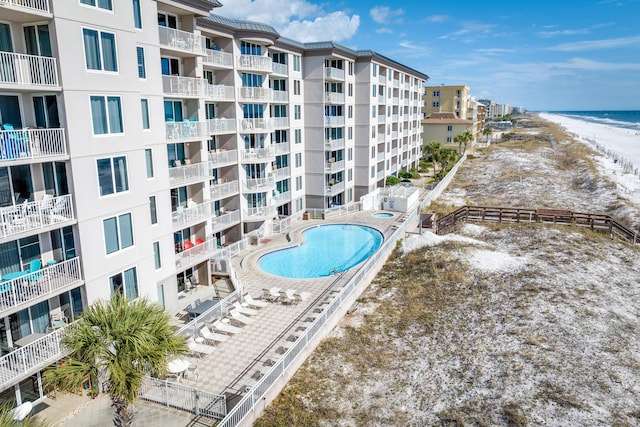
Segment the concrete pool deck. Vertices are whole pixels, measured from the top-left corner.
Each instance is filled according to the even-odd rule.
[[[261,243],[232,258],[232,264],[245,291],[255,297],[261,297],[263,288],[279,287],[283,290],[292,289],[311,294],[308,299],[296,305],[285,305],[278,303],[271,303],[252,317],[256,323],[244,326],[241,332],[232,336],[225,342],[216,345],[213,354],[190,360],[198,366],[198,377],[182,379],[181,383],[207,392],[226,395],[229,407],[233,405],[282,355],[313,320],[315,312],[335,296],[335,290],[340,289],[358,271],[357,267],[337,276],[308,279],[291,279],[267,274],[258,267],[257,260],[262,254],[299,243],[300,233],[307,227],[324,224],[351,224],[366,225],[377,229],[388,239],[404,219],[404,214],[397,212],[390,218],[374,217],[371,211],[362,211],[324,220],[307,220],[298,222],[284,233],[270,236]],[[112,407],[92,404],[81,410],[79,414],[55,425],[70,427],[93,425],[85,423],[87,419],[112,419]],[[165,417],[165,426],[191,425],[200,422],[208,422],[206,418],[196,417],[183,411],[184,417]],[[57,401],[45,398],[48,408],[41,411],[39,415],[50,420],[57,419],[52,417]],[[135,405],[141,408],[161,407],[147,402],[140,402]],[[91,418],[82,415],[87,411],[96,412]],[[143,425],[143,419],[139,419],[133,425]],[[79,403],[86,403],[86,397],[81,397]],[[69,407],[67,414],[77,409]]]

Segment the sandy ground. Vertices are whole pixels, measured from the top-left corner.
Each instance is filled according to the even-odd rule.
[[[345,318],[329,339],[308,360],[268,411],[261,425],[277,425],[286,419],[289,425],[381,425],[453,425],[640,426],[640,250],[596,234],[582,233],[568,227],[466,224],[454,233],[443,236],[428,233],[405,238],[396,259],[392,259],[363,295],[360,309]],[[594,154],[594,168],[583,160],[567,164],[566,153],[569,143],[560,141],[556,149],[544,144],[534,149],[511,148],[499,144],[479,153],[463,167],[440,201],[449,205],[470,204],[496,206],[546,207],[612,214],[638,226],[640,211],[634,179],[617,170],[615,164]],[[446,280],[432,280],[420,270],[430,260],[438,260],[432,270]],[[399,294],[414,291],[416,296],[399,304]],[[404,278],[402,268],[417,261],[413,272]],[[415,318],[408,315],[416,305],[425,308]],[[290,418],[278,418],[280,411],[289,411]],[[615,173],[622,178],[608,180]]]

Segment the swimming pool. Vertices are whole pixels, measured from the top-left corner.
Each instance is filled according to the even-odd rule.
[[[313,278],[329,276],[336,272],[343,272],[359,264],[371,256],[382,244],[383,238],[381,233],[370,227],[356,225],[338,224],[322,225],[305,230],[302,234],[304,242],[298,246],[275,251],[262,256],[258,261],[260,267],[266,272],[274,275],[291,278]]]
[[[384,212],[378,212],[373,214],[374,217],[383,218],[390,218],[394,216],[392,213]]]

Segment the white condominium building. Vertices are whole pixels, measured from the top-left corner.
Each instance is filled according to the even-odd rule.
[[[59,342],[62,329],[92,303],[121,291],[129,298],[147,297],[175,313],[187,280],[209,285],[218,265],[229,254],[227,248],[258,232],[268,234],[269,225],[283,218],[300,218],[308,208],[325,209],[358,201],[361,196],[384,184],[385,177],[417,166],[422,142],[419,118],[423,88],[428,76],[372,51],[355,51],[333,43],[301,43],[283,38],[269,25],[228,19],[211,13],[225,10],[217,0],[0,0],[0,313],[0,400],[15,404],[44,397],[40,370],[61,357]]]

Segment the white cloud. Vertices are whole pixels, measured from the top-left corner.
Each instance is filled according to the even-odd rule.
[[[381,34],[392,34],[394,33],[393,30],[392,30],[388,28],[380,28],[376,30],[376,33]]]
[[[353,15],[350,17],[342,11],[337,11],[312,20],[299,20],[290,22],[287,27],[281,31],[281,35],[302,42],[325,41],[323,40],[341,41],[351,38],[356,32],[359,26],[360,20],[359,15]]]
[[[566,52],[575,51],[606,49],[617,48],[632,45],[636,45],[640,44],[640,36],[636,36],[632,37],[620,38],[612,39],[594,40],[560,44],[549,48],[547,50],[562,51]]]
[[[389,22],[394,18],[402,16],[404,13],[404,9],[391,9],[386,6],[376,6],[370,10],[370,14],[373,20],[381,24],[385,24]]]
[[[472,35],[475,37],[494,35],[492,31],[495,25],[491,24],[485,24],[472,21],[461,22],[461,29],[452,33],[448,34],[438,37],[440,39],[457,39],[463,36]],[[473,41],[471,39],[466,41]]]
[[[480,49],[476,49],[475,52],[481,55],[494,56],[495,56],[512,53],[516,51],[514,49],[500,48],[482,48]]]
[[[542,31],[537,33],[538,36],[543,37],[553,37],[558,36],[575,35],[588,34],[590,30],[586,29],[577,29],[573,30],[569,29],[552,31]]]
[[[446,21],[450,18],[449,17],[448,15],[431,15],[421,21],[423,23],[441,23]]]

